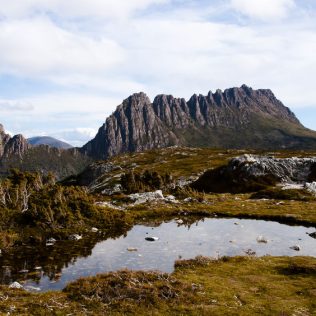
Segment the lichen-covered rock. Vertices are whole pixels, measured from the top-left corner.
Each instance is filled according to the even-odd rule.
[[[9,288],[14,289],[22,289],[23,288],[23,284],[22,286],[19,282],[14,281],[16,282],[14,282],[9,285]]]
[[[161,190],[156,190],[158,191],[153,192],[135,193],[128,196],[130,199],[136,206],[136,204],[140,204],[148,202],[160,200],[164,200],[164,197]]]
[[[251,192],[263,189],[267,186],[279,183],[284,183],[288,185],[290,183],[300,183],[304,184],[309,178],[313,168],[316,164],[316,157],[312,158],[278,158],[262,156],[244,155],[240,157],[234,158],[226,165],[206,172],[195,182],[191,186],[199,191],[212,192],[230,192],[234,193],[243,192]]]
[[[304,186],[306,190],[314,195],[316,195],[316,182],[311,182],[313,183],[305,183],[305,186]]]

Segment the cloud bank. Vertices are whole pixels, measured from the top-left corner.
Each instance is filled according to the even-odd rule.
[[[216,0],[212,1],[140,0],[127,1],[119,0],[92,0],[88,2],[83,0],[56,1],[44,0],[6,1],[0,0],[0,100],[0,111],[4,113],[15,112],[16,116],[3,115],[2,123],[14,132],[23,132],[33,136],[37,133],[56,135],[73,144],[82,144],[91,138],[91,134],[82,131],[95,131],[122,100],[134,92],[145,91],[151,98],[160,93],[168,93],[187,98],[194,93],[204,93],[213,90],[246,84],[258,88],[271,88],[284,103],[294,109],[311,108],[315,106],[316,93],[314,87],[316,64],[314,53],[316,49],[316,7],[308,0]]]

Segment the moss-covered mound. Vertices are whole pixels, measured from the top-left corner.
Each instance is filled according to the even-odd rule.
[[[285,200],[306,201],[315,201],[316,197],[312,194],[306,190],[302,189],[287,189],[285,190],[281,188],[276,187],[274,188],[270,188],[263,190],[262,190],[251,195],[251,199],[268,199]]]
[[[200,191],[204,192],[225,193],[240,193],[253,192],[261,190],[269,186],[274,185],[278,182],[278,178],[270,174],[260,176],[256,177],[251,177],[242,173],[240,169],[231,170],[226,166],[222,166],[217,168],[206,171],[198,180],[191,184],[191,188]]]

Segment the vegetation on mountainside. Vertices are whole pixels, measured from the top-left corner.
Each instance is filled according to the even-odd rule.
[[[171,175],[167,173],[160,175],[158,172],[154,171],[145,170],[144,172],[140,173],[131,171],[127,173],[124,173],[121,177],[120,183],[125,193],[129,193],[142,192],[151,191],[166,188],[166,186],[171,184],[173,180]]]
[[[52,172],[56,175],[57,179],[62,179],[66,177],[80,172],[94,160],[80,153],[75,149],[64,150],[43,145],[30,148],[24,153],[22,157],[18,155],[11,155],[7,158],[2,158],[0,165],[0,177],[7,177],[9,174],[9,170],[15,168],[27,172],[39,172],[46,175],[51,172]]]
[[[257,315],[313,315],[316,311],[316,259],[308,257],[266,257],[258,258],[249,256],[229,258],[225,257],[217,259],[199,257],[195,259],[175,262],[175,271],[171,274],[156,272],[141,272],[121,271],[77,280],[69,285],[62,291],[35,294],[20,290],[9,289],[5,286],[0,287],[0,301],[0,312],[21,315],[85,315],[89,314],[98,315],[110,314],[115,315],[129,314],[134,315]]]

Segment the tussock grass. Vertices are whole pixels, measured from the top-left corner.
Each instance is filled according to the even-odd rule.
[[[204,257],[176,262],[175,271],[171,274],[156,272],[122,271],[81,279],[70,284],[62,291],[34,294],[19,290],[9,289],[5,286],[0,287],[0,312],[16,315],[189,315],[314,315],[316,311],[316,290],[315,286],[316,276],[316,259],[308,257],[267,257],[262,258],[250,257],[225,257],[217,259]]]

